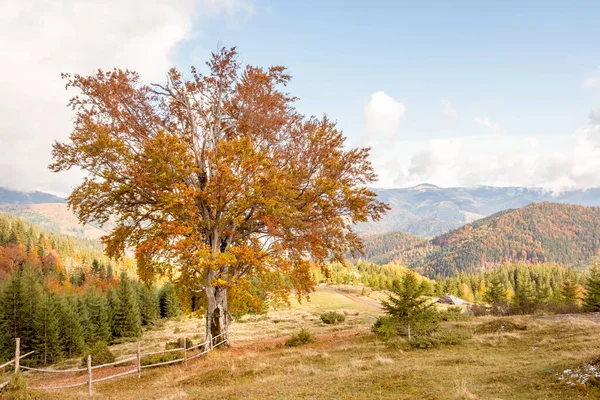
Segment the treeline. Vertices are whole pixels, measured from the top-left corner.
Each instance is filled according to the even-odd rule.
[[[585,311],[600,311],[600,273],[594,265],[585,272],[567,268],[553,264],[507,264],[490,271],[473,274],[462,272],[455,277],[430,280],[401,265],[394,264],[380,265],[363,262],[355,264],[349,262],[344,265],[337,263],[331,264],[326,273],[318,269],[312,270],[313,278],[318,283],[361,285],[377,290],[390,290],[410,272],[416,277],[425,295],[440,297],[448,293],[473,304],[473,312],[501,314],[528,314],[537,312],[554,313],[561,313]]]
[[[159,289],[147,286],[138,281],[130,279],[123,271],[117,280],[103,281],[108,285],[101,285],[100,280],[94,277],[85,280],[85,284],[82,290],[67,289],[63,286],[56,287],[44,275],[42,270],[31,264],[27,264],[11,272],[0,285],[0,360],[9,359],[14,354],[15,338],[20,336],[22,353],[36,351],[29,359],[39,364],[52,364],[62,359],[81,355],[88,348],[99,342],[113,343],[141,337],[142,327],[151,325],[159,319],[172,317],[180,313],[180,307],[172,285],[168,283]]]
[[[105,274],[110,279],[115,269],[127,268],[133,265],[132,261],[127,258],[118,263],[110,260],[103,253],[103,247],[101,243],[56,233],[47,232],[32,224],[10,214],[0,213],[0,279],[5,278],[11,271],[28,264],[41,268],[43,274],[56,280],[61,284],[65,281],[72,280],[73,276],[79,275],[78,283],[82,281],[81,277],[90,267],[95,259],[99,274]]]
[[[382,265],[359,261],[355,264],[348,262],[344,265],[337,263],[330,264],[326,273],[318,269],[312,269],[312,276],[314,281],[318,283],[361,285],[369,287],[375,290],[391,290],[395,282],[403,278],[409,272],[415,272],[403,266],[393,263]],[[421,285],[424,285],[426,292],[432,294],[434,289],[433,281],[416,273],[414,274]]]
[[[589,207],[552,203],[538,203],[514,210],[507,210],[471,223],[422,243],[418,243],[400,250],[389,250],[391,245],[377,247],[382,253],[369,255],[372,261],[382,260],[387,261],[391,259],[429,277],[441,276],[446,277],[456,276],[459,272],[472,272],[489,269],[508,263],[523,263],[532,264],[555,263],[576,268],[581,267],[590,262],[600,249],[600,207]],[[399,248],[404,247],[404,238],[399,235]],[[394,236],[382,236],[381,241],[385,241]]]
[[[491,312],[495,314],[529,314],[537,312],[553,312],[557,313],[587,311],[600,311],[600,286],[597,267],[593,266],[588,272],[580,272],[555,265],[510,264],[499,267],[492,271],[476,274],[460,273],[457,277],[444,279],[438,278],[435,282],[435,295],[441,296],[447,293],[451,294],[473,303],[491,306]],[[597,310],[594,304],[598,304]],[[597,296],[599,301],[594,300]]]

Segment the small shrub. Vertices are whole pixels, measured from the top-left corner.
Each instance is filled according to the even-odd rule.
[[[141,362],[142,366],[149,365],[181,359],[184,357],[183,351],[178,352],[172,352],[166,353],[156,354],[145,356],[141,358]]]
[[[476,317],[488,315],[489,311],[486,307],[480,304],[471,304],[467,309],[467,314]]]
[[[510,321],[498,319],[484,323],[480,325],[475,329],[475,333],[479,334],[483,334],[503,332],[510,332],[518,330],[525,330],[527,329],[526,325],[520,325]]]
[[[469,319],[469,317],[463,313],[462,308],[457,306],[453,307],[450,307],[443,311],[439,311],[439,318],[443,321],[463,321]]]
[[[169,350],[173,349],[182,348],[184,347],[184,338],[180,338],[175,341],[165,343],[165,350]],[[186,337],[185,340],[185,348],[189,348],[193,346],[193,343],[191,339]]]
[[[116,360],[114,355],[108,347],[106,342],[98,342],[91,347],[88,352],[85,353],[81,363],[81,368],[87,367],[87,356],[91,354],[92,362],[92,366],[111,363]]]
[[[430,334],[414,336],[409,343],[411,348],[424,349],[439,347],[441,345],[458,345],[471,338],[472,336],[467,330],[448,329],[440,329]]]
[[[309,331],[304,328],[302,328],[299,332],[291,336],[285,343],[285,347],[295,347],[314,342],[314,337]]]
[[[413,337],[409,343],[411,348],[425,349],[438,347],[442,342],[436,337],[432,335],[418,335],[420,336]]]
[[[376,336],[379,340],[387,341],[399,335],[390,317],[384,316],[380,316],[376,321],[372,327],[371,330]]]
[[[1,391],[0,397],[3,400],[32,400],[45,399],[47,395],[36,391],[32,391],[27,389],[27,382],[21,373],[12,376],[10,381],[8,385]]]
[[[320,315],[321,320],[326,324],[335,324],[339,322],[344,322],[346,318],[345,315],[334,311],[330,311]]]
[[[470,330],[458,328],[454,328],[452,329],[441,329],[435,332],[434,336],[439,340],[441,344],[452,345],[457,345],[462,343],[472,338],[472,334]]]
[[[26,391],[27,389],[27,382],[24,376],[20,372],[15,374],[11,377],[11,378],[9,383],[7,387],[7,390],[12,391]]]

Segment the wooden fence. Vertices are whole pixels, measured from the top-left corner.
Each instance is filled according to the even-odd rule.
[[[69,374],[73,373],[77,374],[87,372],[87,379],[80,382],[70,384],[55,386],[45,386],[29,387],[34,390],[56,390],[87,386],[89,395],[93,389],[93,384],[112,379],[137,373],[139,380],[141,377],[142,369],[155,367],[178,363],[183,363],[186,368],[189,360],[205,355],[210,352],[215,348],[222,345],[228,341],[227,333],[223,333],[214,337],[208,336],[205,341],[195,346],[187,347],[187,338],[183,339],[184,343],[184,347],[160,351],[142,353],[138,342],[136,356],[131,356],[111,363],[93,366],[91,355],[87,356],[87,367],[83,368],[59,370],[44,368],[36,368],[20,365],[20,360],[34,353],[33,351],[20,356],[20,339],[16,338],[15,358],[12,360],[0,366],[0,370],[14,363],[14,373],[18,373],[20,370],[31,371],[36,373],[57,374]],[[144,357],[174,352],[183,352],[183,357],[167,361],[150,364],[142,365],[142,358]],[[132,364],[133,368],[128,370],[107,376],[94,378],[94,371],[104,368],[117,366],[123,364]],[[9,384],[10,381],[0,383],[0,391]]]

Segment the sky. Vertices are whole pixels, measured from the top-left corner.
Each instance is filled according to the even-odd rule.
[[[372,146],[371,160],[379,177],[376,187],[405,187],[427,182],[444,187],[484,185],[542,187],[552,192],[600,186],[600,1],[405,1],[143,0],[0,0],[0,186],[26,191],[39,190],[64,195],[82,180],[81,172],[50,173],[51,143],[68,139],[73,114],[66,106],[69,96],[60,77],[61,72],[91,74],[97,69],[126,68],[138,71],[147,82],[161,82],[172,65],[186,72],[191,65],[201,66],[218,46],[237,46],[242,62],[260,66],[285,65],[293,77],[289,92],[300,98],[296,108],[308,115],[329,115],[346,134],[348,147]]]

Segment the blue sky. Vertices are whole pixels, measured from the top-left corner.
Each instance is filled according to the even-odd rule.
[[[68,190],[64,183],[44,170],[50,141],[67,137],[69,115],[57,99],[63,100],[62,83],[55,78],[59,71],[91,72],[96,68],[122,67],[139,70],[148,80],[161,79],[172,64],[186,71],[190,65],[201,65],[218,45],[237,46],[243,62],[258,65],[285,64],[294,78],[289,90],[300,99],[297,107],[306,114],[331,116],[346,133],[350,146],[365,145],[373,146],[373,163],[381,178],[378,186],[397,187],[429,182],[443,186],[488,185],[541,186],[555,191],[600,186],[600,1],[395,1],[331,1],[193,0],[110,0],[86,3],[65,0],[61,6],[34,7],[34,0],[17,3],[2,5],[4,49],[0,59],[14,75],[34,76],[35,87],[45,93],[38,120],[49,121],[50,131],[42,135],[37,124],[24,125],[14,104],[0,104],[0,111],[12,117],[0,125],[0,134],[8,145],[0,154],[0,166],[22,175],[17,179],[0,177],[0,185],[25,189]],[[35,140],[34,150],[40,154],[40,165],[22,166],[23,154],[19,154],[23,139]],[[27,50],[15,58],[12,48]],[[17,98],[23,87],[12,85]]]
[[[417,138],[423,135],[446,136],[458,133],[477,134],[471,123],[446,124],[437,119],[442,99],[450,101],[454,108],[474,117],[484,114],[494,121],[501,121],[506,133],[517,135],[545,134],[563,134],[574,130],[587,121],[587,115],[599,100],[598,92],[582,90],[581,84],[600,64],[600,2],[483,2],[479,1],[441,2],[339,2],[335,1],[275,2],[257,1],[254,14],[237,25],[214,23],[197,39],[186,43],[178,48],[177,61],[182,67],[195,59],[194,48],[202,49],[200,57],[219,43],[238,46],[244,61],[258,65],[282,64],[287,66],[295,78],[291,89],[302,99],[300,106],[304,112],[318,114],[325,112],[337,119],[350,136],[363,125],[362,110],[371,93],[382,90],[407,106],[407,114],[402,129],[406,137]]]

